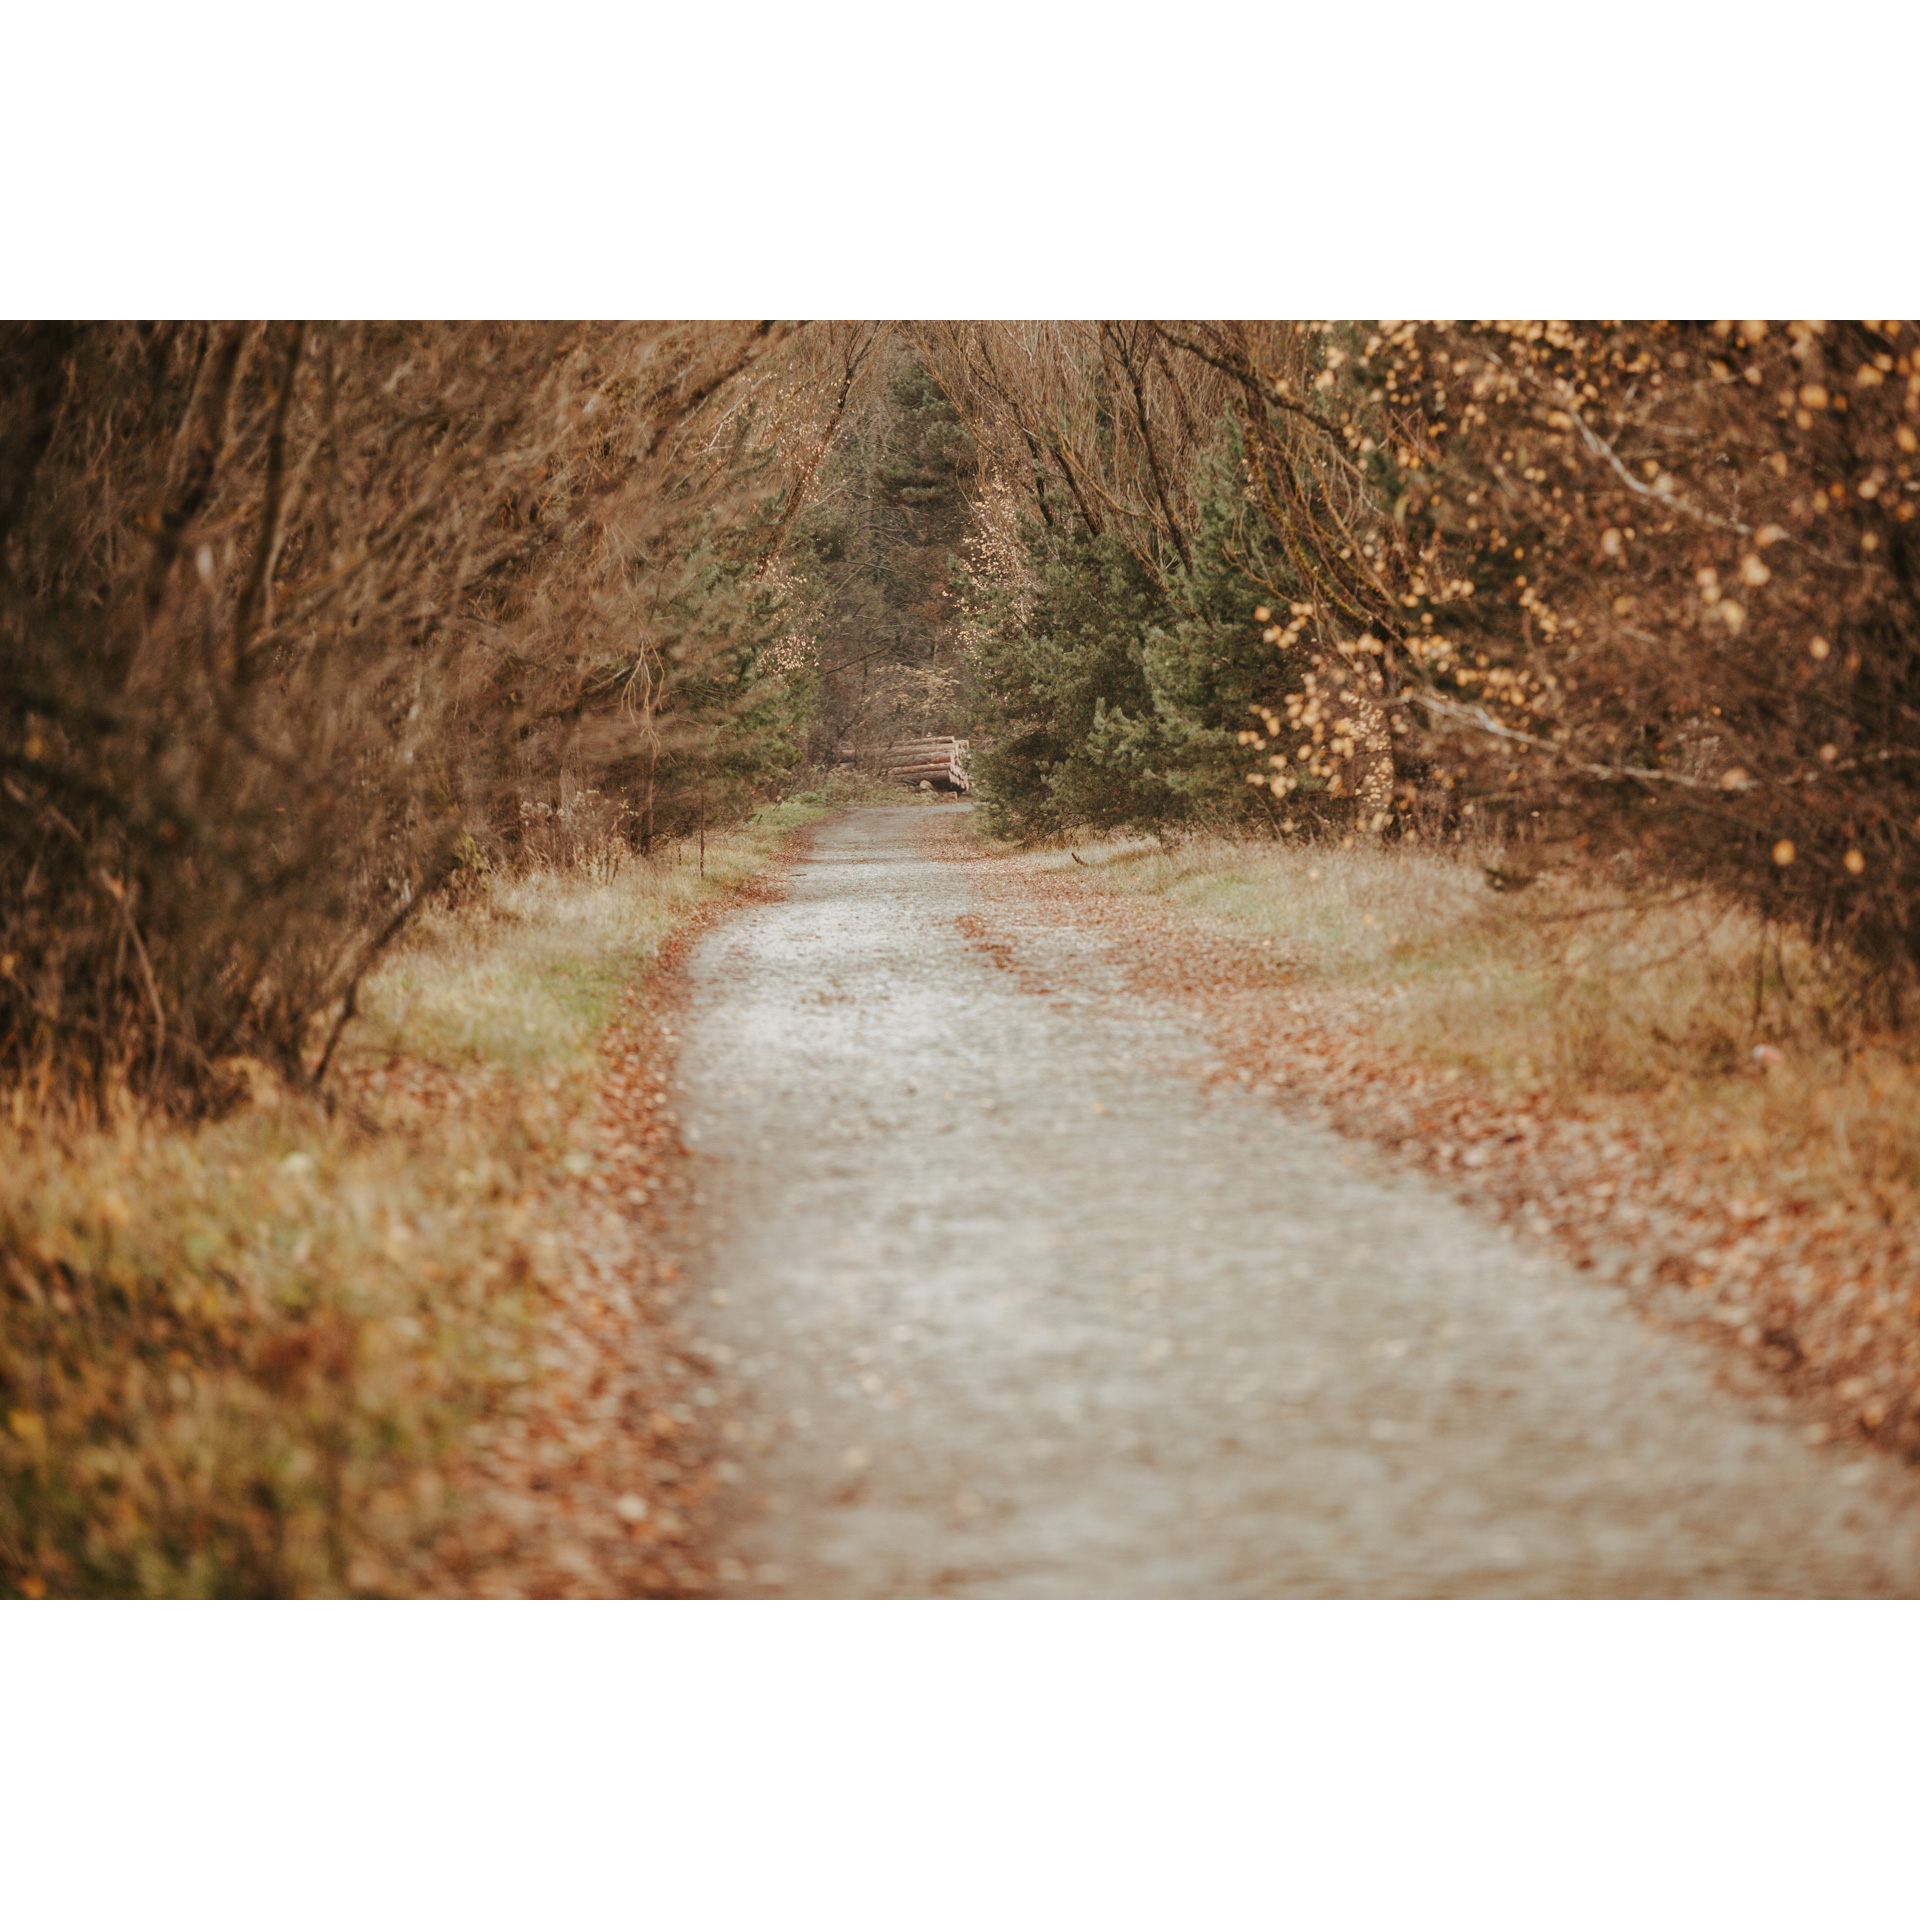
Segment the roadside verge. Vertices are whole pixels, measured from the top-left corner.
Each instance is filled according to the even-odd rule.
[[[1648,1317],[1684,1325],[1723,1348],[1728,1379],[1788,1395],[1815,1441],[1851,1435],[1920,1459],[1919,1072],[1903,1037],[1870,1031],[1836,968],[1705,900],[1648,903],[1549,888],[1521,900],[1492,892],[1477,864],[1418,849],[1108,842],[1035,854],[954,838],[945,851],[983,864],[982,881],[1014,906],[1101,927],[1137,987],[1181,999],[1201,1017],[1236,1080],[1270,1085],[1292,1110],[1377,1144],[1585,1268],[1621,1282]]]
[[[687,1550],[702,1492],[696,1366],[670,1331],[673,1273],[655,1256],[651,1214],[670,1193],[679,1144],[665,1096],[674,942],[766,880],[818,807],[787,805],[706,843],[704,875],[694,847],[500,880],[462,906],[431,911],[365,987],[332,1079],[332,1111],[238,1060],[232,1110],[192,1126],[160,1124],[124,1101],[106,1126],[65,1123],[16,1093],[0,1150],[0,1595],[251,1596],[685,1591],[704,1579]]]

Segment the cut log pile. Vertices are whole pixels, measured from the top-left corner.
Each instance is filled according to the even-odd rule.
[[[934,736],[894,742],[880,751],[873,764],[880,777],[910,787],[926,786],[958,793],[970,790],[967,771],[968,739],[960,737]]]

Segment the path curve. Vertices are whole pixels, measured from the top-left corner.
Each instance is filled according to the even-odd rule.
[[[715,1546],[728,1592],[817,1596],[1570,1596],[1920,1593],[1920,1498],[1898,1462],[1809,1446],[1788,1408],[1718,1387],[1706,1352],[1637,1319],[1621,1293],[1513,1240],[1431,1181],[1281,1111],[1270,1095],[1204,1083],[1211,1049],[1191,1014],[1128,991],[1099,934],[1029,920],[982,897],[970,866],[934,858],[936,837],[966,830],[961,807],[862,810],[824,824],[778,898],[731,915],[692,952],[679,1095],[700,1200],[695,1310],[729,1440]]]

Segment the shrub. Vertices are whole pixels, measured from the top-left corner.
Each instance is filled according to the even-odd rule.
[[[996,829],[1029,837],[1082,828],[1269,830],[1314,812],[1339,775],[1303,769],[1248,778],[1238,747],[1271,738],[1263,723],[1307,684],[1302,662],[1266,641],[1268,601],[1286,581],[1286,563],[1246,504],[1239,439],[1228,431],[1218,452],[1200,471],[1185,560],[1156,573],[1115,532],[1049,531],[1034,517],[1026,524],[1031,562],[1023,591],[976,590],[976,679],[987,746],[980,760],[980,783]]]
[[[745,426],[690,439],[690,425],[777,337],[770,327],[307,325],[11,326],[0,334],[0,1072],[102,1100],[117,1079],[183,1103],[218,1100],[232,1058],[260,1058],[296,1080],[321,1069],[360,978],[417,907],[450,877],[517,852],[523,798],[560,805],[562,775],[631,777],[634,758],[700,763],[708,787],[736,787],[734,715],[765,732],[786,724],[759,687],[758,658],[778,615],[746,593],[717,621],[712,583],[744,573],[737,546],[771,485],[741,458]]]
[[[1920,334],[1911,323],[1718,323],[1407,327],[1371,336],[1349,370],[1351,383],[1396,423],[1368,457],[1384,499],[1430,546],[1404,642],[1435,753],[1457,794],[1518,821],[1546,847],[1632,854],[1640,870],[1684,885],[1710,884],[1770,920],[1790,920],[1856,951],[1895,992],[1920,963],[1920,454]]]

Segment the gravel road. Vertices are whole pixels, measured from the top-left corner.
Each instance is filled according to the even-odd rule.
[[[679,1095],[699,1198],[697,1321],[728,1433],[716,1546],[725,1592],[806,1596],[1810,1596],[1920,1593],[1920,1482],[1894,1460],[1807,1442],[1787,1404],[1716,1383],[1712,1355],[1674,1332],[1643,1324],[1621,1293],[1516,1242],[1433,1183],[1284,1113],[1270,1094],[1203,1085],[1210,1048],[1193,1015],[1127,991],[1100,937],[990,907],[965,866],[933,857],[938,837],[965,831],[958,807],[860,810],[824,824],[778,898],[737,911],[693,951]]]

